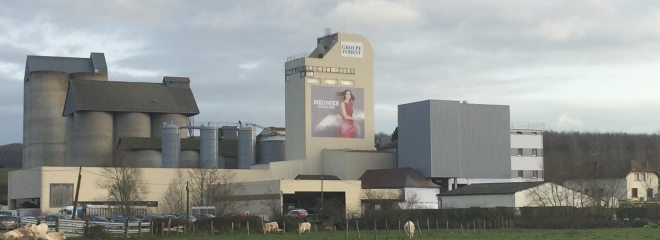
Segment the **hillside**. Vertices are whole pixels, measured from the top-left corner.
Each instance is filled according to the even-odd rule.
[[[22,144],[18,143],[13,143],[15,144],[11,144],[0,146],[0,165],[11,168],[22,168]]]

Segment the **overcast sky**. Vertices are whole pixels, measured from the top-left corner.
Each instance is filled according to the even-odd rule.
[[[307,1],[129,1],[46,1],[4,1],[0,10],[0,145],[22,142],[23,79],[27,55],[58,56],[88,58],[91,52],[102,52],[106,56],[110,81],[162,82],[162,76],[182,76],[191,78],[191,86],[201,112],[194,120],[233,123],[240,121],[284,128],[284,63],[287,57],[313,50],[327,27],[333,32],[354,33],[369,39],[374,51],[375,132],[391,133],[397,125],[397,105],[430,99],[467,101],[471,103],[509,105],[512,122],[543,122],[547,130],[605,132],[660,133],[660,93],[660,1]]]

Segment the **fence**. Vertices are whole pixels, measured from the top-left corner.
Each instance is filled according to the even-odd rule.
[[[85,233],[85,229],[95,226],[103,226],[104,231],[112,234],[123,235],[135,234],[139,235],[151,232],[151,224],[148,222],[131,222],[127,223],[111,222],[91,222],[80,220],[62,220],[62,219],[54,222],[48,221],[44,221],[49,227],[49,232],[62,232],[69,236],[74,237],[81,236]],[[21,220],[19,224],[24,227],[27,223],[37,224],[41,221],[30,219],[25,220]]]

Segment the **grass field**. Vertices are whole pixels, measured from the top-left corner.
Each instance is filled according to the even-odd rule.
[[[423,230],[421,237],[417,231],[413,239],[454,239],[491,240],[512,240],[545,239],[549,240],[556,239],[586,240],[601,239],[610,239],[614,240],[631,239],[660,239],[660,228],[622,228],[618,229],[592,229],[550,230],[514,229],[493,229],[472,231],[462,230],[433,230],[429,231]],[[373,231],[360,231],[360,238],[357,231],[349,231],[346,238],[346,232],[312,232],[308,234],[300,235],[295,233],[279,234],[270,234],[266,235],[259,233],[252,233],[248,235],[245,233],[229,235],[201,236],[172,236],[164,237],[154,236],[132,237],[130,239],[177,239],[205,240],[218,239],[238,240],[263,239],[327,239],[363,239],[367,240],[372,239],[392,240],[401,239],[407,239],[403,233],[399,239],[399,232],[395,231],[379,231],[375,232]]]

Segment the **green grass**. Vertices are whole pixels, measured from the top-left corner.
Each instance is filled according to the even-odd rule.
[[[6,168],[0,168],[0,184],[7,184],[8,180],[8,176],[10,171],[20,170],[18,169],[20,168],[8,168],[4,167]]]
[[[471,231],[456,229],[444,230],[422,230],[421,238],[417,230],[413,239],[454,239],[493,240],[526,240],[530,239],[543,240],[566,239],[575,240],[610,239],[614,240],[629,239],[660,239],[660,228],[622,228],[618,229],[573,229],[549,230],[527,229],[492,229]],[[183,239],[200,240],[223,239],[234,240],[265,239],[318,239],[322,240],[327,239],[345,239],[346,232],[313,232],[299,236],[297,233],[273,234],[252,233],[248,235],[245,233],[228,235],[204,236],[173,236],[163,237],[155,236],[131,237],[131,239],[169,239],[174,240]],[[388,231],[386,236],[385,230],[376,232],[372,231],[360,231],[360,239],[370,240],[371,239],[394,240],[399,239],[399,231]],[[347,239],[358,240],[358,231],[349,231]],[[401,239],[407,239],[401,231]]]

